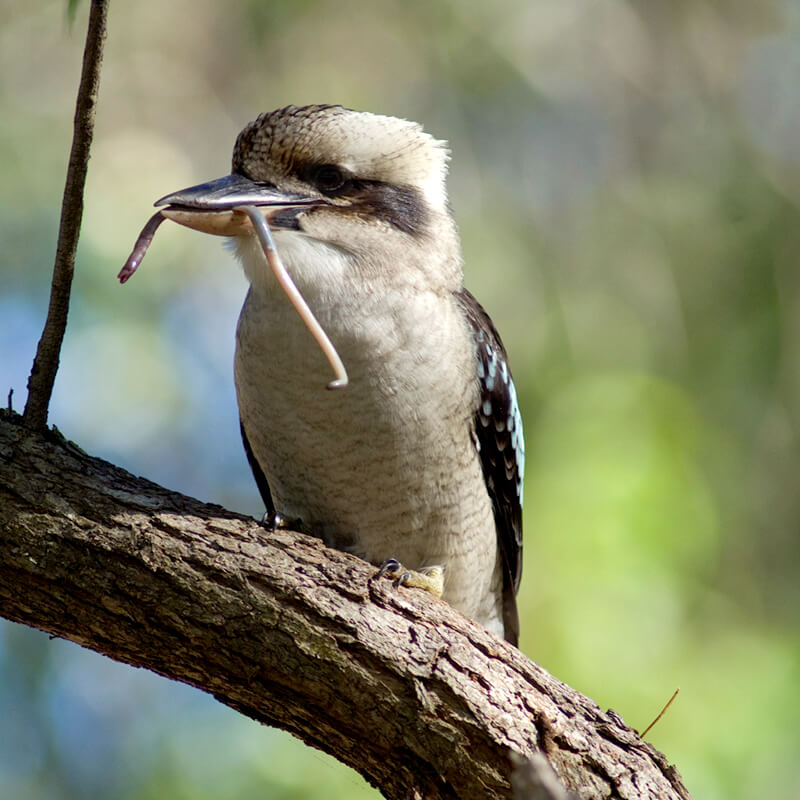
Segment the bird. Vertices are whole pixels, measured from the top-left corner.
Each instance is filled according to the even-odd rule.
[[[361,556],[401,583],[426,588],[500,637],[517,645],[520,627],[516,599],[521,577],[524,442],[521,415],[505,348],[490,317],[464,285],[461,245],[446,191],[449,148],[413,121],[330,105],[288,106],[263,114],[243,128],[235,142],[230,175],[166,195],[157,202],[164,216],[190,228],[229,237],[250,285],[237,323],[234,376],[244,449],[266,509],[267,525],[299,526],[331,546]],[[249,219],[238,209],[254,205],[267,221],[283,263],[346,366],[349,382],[344,388],[326,389],[327,361],[275,281]]]

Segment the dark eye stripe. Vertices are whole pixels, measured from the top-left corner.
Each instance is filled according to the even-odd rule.
[[[429,211],[420,191],[410,186],[392,184],[376,180],[358,178],[341,166],[334,164],[305,163],[294,167],[293,173],[303,182],[312,186],[326,196],[350,201],[347,205],[342,207],[342,213],[357,213],[377,218],[410,235],[421,235],[426,231],[429,221]]]
[[[377,181],[353,180],[353,193],[347,192],[346,196],[352,197],[355,205],[362,208],[368,213],[411,235],[418,235],[423,233],[428,223],[429,214],[421,193],[413,187],[393,185]]]

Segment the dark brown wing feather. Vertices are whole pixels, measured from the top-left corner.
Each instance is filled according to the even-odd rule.
[[[247,437],[243,422],[240,420],[240,429],[244,447],[248,462],[252,471],[258,488],[265,506],[266,512],[265,518],[270,518],[274,517],[276,511],[267,479],[263,471],[255,458]]]
[[[463,289],[455,295],[475,336],[477,355],[477,374],[481,389],[480,403],[475,412],[474,428],[485,481],[492,502],[503,569],[503,616],[506,639],[516,645],[518,641],[519,629],[516,595],[521,579],[522,559],[522,491],[524,472],[524,442],[521,418],[512,377],[508,365],[506,352],[499,335],[488,315],[471,293]]]

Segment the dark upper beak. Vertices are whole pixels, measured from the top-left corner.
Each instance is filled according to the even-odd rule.
[[[166,195],[155,202],[154,206],[180,206],[200,210],[230,210],[239,205],[293,206],[319,204],[321,199],[280,191],[270,184],[258,183],[240,174],[232,174]]]
[[[325,204],[324,199],[279,190],[271,184],[259,183],[239,174],[232,174],[212,181],[183,189],[165,196],[156,201],[155,206],[167,206],[161,211],[165,217],[195,230],[219,235],[236,236],[252,231],[252,226],[246,214],[233,211],[237,206],[252,205],[262,208],[267,219],[282,209]]]

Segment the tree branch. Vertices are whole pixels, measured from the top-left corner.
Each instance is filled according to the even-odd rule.
[[[512,798],[512,754],[544,754],[564,784],[583,798],[689,798],[679,776],[663,756],[619,721],[524,657],[522,653],[427,594],[372,579],[376,569],[353,556],[328,549],[315,539],[288,531],[268,532],[250,519],[169,491],[91,456],[54,434],[27,431],[18,416],[1,411],[0,420],[0,614],[72,640],[111,657],[201,688],[249,717],[284,729],[352,766],[389,798]]]
[[[27,426],[36,429],[45,429],[49,405],[59,361],[61,347],[66,327],[76,253],[83,211],[83,194],[92,140],[103,50],[106,34],[107,0],[92,0],[74,121],[73,137],[62,204],[61,216],[48,313],[28,382],[28,396],[24,411],[24,419]]]

